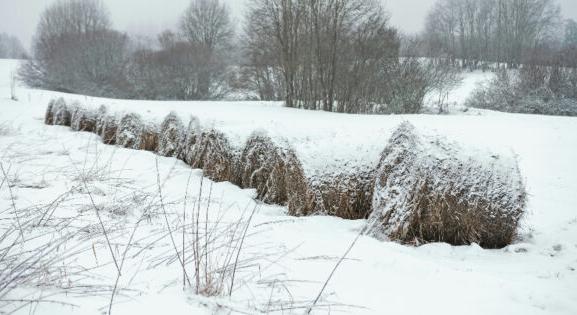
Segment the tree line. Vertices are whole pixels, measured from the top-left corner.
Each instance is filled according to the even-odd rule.
[[[575,48],[577,36],[577,24],[574,20],[563,21],[560,8],[555,0],[438,0],[427,17],[425,31],[422,36],[425,43],[422,54],[429,56],[442,57],[460,61],[463,66],[475,68],[481,63],[491,62],[504,64],[511,68],[517,68],[522,64],[535,63],[544,64],[561,63],[565,65],[575,67]]]
[[[18,38],[9,35],[4,33],[0,33],[0,59],[26,59],[26,52]]]
[[[389,22],[389,16],[379,0],[251,0],[241,31],[236,32],[227,6],[220,0],[192,0],[181,16],[177,29],[164,31],[154,40],[138,40],[114,29],[107,10],[100,0],[60,0],[43,11],[32,47],[32,58],[20,68],[20,77],[31,87],[104,97],[162,100],[208,100],[240,95],[242,99],[282,100],[289,107],[349,113],[417,113],[421,111],[427,96],[437,92],[439,110],[443,110],[446,95],[460,80],[458,64],[474,68],[490,62],[503,63],[514,68],[529,61],[551,62],[553,56],[566,66],[576,66],[577,22],[566,22],[565,39],[559,36],[560,11],[554,0],[438,0],[428,16],[425,31],[418,37],[403,37]]]
[[[193,0],[180,18],[179,29],[162,32],[154,42],[137,41],[113,29],[107,10],[99,0],[60,0],[47,8],[42,14],[33,45],[31,59],[20,69],[20,76],[31,87],[97,96],[165,100],[196,100],[219,99],[233,91],[242,91],[249,97],[264,100],[284,100],[288,107],[352,113],[418,112],[421,108],[426,94],[444,78],[455,79],[454,71],[446,67],[440,68],[424,65],[415,58],[399,59],[401,41],[396,29],[390,25],[388,15],[378,0],[252,0],[242,32],[235,32],[228,8],[221,0]],[[411,87],[396,82],[413,83]]]

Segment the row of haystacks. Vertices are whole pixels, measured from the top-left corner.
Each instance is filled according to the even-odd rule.
[[[395,132],[383,153],[376,175],[371,215],[369,219],[370,233],[406,243],[444,242],[456,245],[476,243],[485,248],[501,248],[513,242],[526,205],[526,192],[515,159],[488,154],[486,159],[464,151],[456,145],[439,138],[430,139],[418,134],[412,124],[404,123]]]
[[[197,118],[191,117],[186,127],[177,114],[171,112],[159,125],[145,121],[138,114],[130,113],[119,116],[102,105],[96,112],[75,104],[68,106],[62,98],[50,102],[45,117],[45,124],[71,126],[75,130],[97,133],[104,143],[154,152],[162,156],[178,158],[194,168],[202,169],[205,175],[215,181],[228,181],[241,187],[255,189],[258,199],[266,203],[286,205],[290,215],[299,216],[323,214],[349,219],[369,218],[369,232],[374,235],[406,243],[436,242],[441,241],[457,245],[475,243],[491,248],[506,246],[513,241],[525,204],[525,192],[516,163],[505,172],[497,158],[493,164],[461,158],[458,149],[452,149],[440,141],[430,143],[420,136],[410,124],[404,123],[394,134],[384,152],[377,169],[310,176],[306,175],[299,159],[289,145],[277,143],[264,132],[255,132],[240,150],[231,145],[225,134],[213,128],[203,128]]]

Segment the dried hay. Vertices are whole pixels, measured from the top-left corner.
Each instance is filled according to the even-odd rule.
[[[321,213],[346,219],[365,219],[369,215],[371,208],[374,185],[374,171],[357,171],[357,172],[333,174],[332,175],[316,176],[311,185],[312,189],[315,194],[315,211]]]
[[[59,98],[54,101],[52,108],[52,116],[54,125],[67,126],[71,126],[71,112],[67,106],[66,102],[63,98]]]
[[[76,103],[72,106],[71,123],[71,129],[75,131],[79,131],[94,132],[96,128],[97,115],[89,110],[83,107],[80,104]]]
[[[195,146],[202,133],[202,132],[198,118],[191,116],[190,118],[189,125],[183,137],[180,145],[179,156],[178,158],[183,161],[188,165],[192,165],[196,164],[195,157]]]
[[[170,157],[174,157],[179,156],[180,148],[181,143],[184,136],[184,128],[183,124],[181,120],[175,112],[171,112],[163,121],[160,127],[160,131],[158,145],[158,153],[163,156]]]
[[[139,149],[141,144],[141,137],[143,133],[143,128],[144,124],[140,115],[133,113],[128,113],[123,116],[120,120],[117,130],[116,137],[116,144],[126,148],[133,149]]]
[[[107,107],[105,105],[101,105],[98,109],[96,115],[96,123],[94,133],[98,134],[96,135],[101,135],[103,131],[104,127],[104,125],[108,111]]]
[[[143,126],[141,135],[140,140],[140,145],[138,149],[152,152],[156,152],[158,148],[159,138],[159,133],[158,129],[159,129],[157,125],[152,123],[148,123]]]
[[[98,121],[98,125],[97,130],[104,144],[112,145],[116,145],[116,137],[118,129],[118,122],[116,116],[112,114],[105,113]]]
[[[56,101],[55,99],[51,99],[49,103],[46,110],[45,114],[45,118],[44,123],[47,125],[53,125],[54,123],[54,116],[53,109],[55,105]]]
[[[308,180],[305,175],[302,165],[293,150],[286,150],[283,152],[285,164],[284,174],[286,191],[287,191],[287,205],[290,215],[297,216],[303,216],[315,213],[315,196],[310,188]]]
[[[275,144],[269,136],[259,132],[250,137],[241,153],[237,169],[237,178],[241,187],[256,189],[258,199],[267,203],[284,205],[286,204],[291,215],[298,216],[308,215],[315,212],[315,199],[303,170],[302,166],[293,150]]]
[[[275,145],[269,137],[263,134],[255,133],[247,142],[241,154],[237,171],[237,178],[241,187],[246,188],[252,188],[256,189],[258,199],[268,203],[284,205],[287,201],[286,180],[285,182],[286,171],[284,155],[281,149]]]
[[[500,248],[512,243],[516,235],[518,223],[524,211],[526,196],[525,190],[515,160],[488,154],[487,161],[480,161],[482,154],[466,155],[457,145],[448,143],[442,139],[429,139],[419,136],[410,123],[403,123],[399,129],[395,132],[383,153],[376,177],[373,204],[373,212],[369,221],[371,233],[404,243],[445,242],[455,245],[462,245],[476,243],[485,248]]]
[[[236,158],[233,150],[224,134],[215,130],[208,130],[201,133],[192,148],[187,148],[187,150],[191,150],[190,155],[191,166],[195,168],[203,169],[205,175],[215,181],[235,181],[235,164]]]

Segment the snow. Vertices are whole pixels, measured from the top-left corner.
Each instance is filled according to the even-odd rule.
[[[352,167],[366,167],[375,165],[391,134],[403,121],[409,121],[422,133],[437,134],[462,145],[486,152],[516,156],[529,193],[528,212],[523,221],[521,240],[501,250],[485,250],[476,245],[456,247],[440,244],[411,247],[362,236],[331,280],[319,304],[329,306],[314,309],[314,314],[343,313],[355,314],[577,314],[577,177],[577,119],[476,111],[440,116],[431,115],[367,116],[311,112],[284,108],[278,103],[240,102],[159,102],[110,100],[17,88],[18,102],[10,101],[8,74],[18,63],[0,59],[0,130],[0,162],[8,171],[14,199],[4,185],[0,190],[0,232],[13,222],[12,199],[24,218],[48,207],[59,199],[50,222],[72,222],[64,231],[72,233],[62,252],[79,245],[88,249],[61,261],[59,274],[48,273],[45,280],[59,279],[70,287],[66,295],[50,286],[20,288],[8,297],[46,297],[78,306],[47,303],[22,308],[17,314],[29,313],[35,308],[37,314],[101,314],[108,311],[110,288],[116,280],[116,271],[82,179],[87,180],[118,255],[124,250],[131,232],[152,197],[158,206],[158,191],[156,165],[171,226],[177,229],[186,195],[189,210],[198,198],[202,173],[172,158],[158,157],[151,153],[103,145],[94,134],[73,132],[68,128],[43,125],[43,115],[49,100],[60,95],[90,106],[108,105],[110,109],[139,113],[146,119],[160,121],[172,110],[185,119],[194,114],[204,125],[213,126],[226,134],[234,145],[241,146],[255,130],[263,130],[293,147],[309,173],[342,171]],[[157,209],[138,229],[119,282],[121,290],[112,309],[113,314],[219,314],[302,313],[318,293],[338,259],[366,224],[366,220],[350,221],[321,216],[298,218],[288,217],[284,207],[259,205],[250,227],[241,257],[243,262],[232,297],[204,298],[182,289],[182,269],[174,254],[161,210]],[[222,222],[234,222],[256,204],[253,190],[242,190],[228,183],[213,183],[203,178],[204,188],[201,209],[207,208],[211,223],[221,214]],[[30,231],[26,238],[42,233],[41,228]],[[91,288],[103,290],[84,295]],[[88,267],[87,273],[74,272]],[[211,201],[207,197],[212,184]]]

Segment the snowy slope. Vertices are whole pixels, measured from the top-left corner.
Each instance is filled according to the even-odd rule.
[[[192,114],[224,131],[237,145],[241,145],[253,130],[264,129],[272,135],[285,139],[296,149],[309,172],[332,171],[344,165],[370,165],[376,162],[392,131],[403,121],[408,120],[421,131],[439,134],[464,145],[495,152],[515,152],[529,192],[529,212],[523,223],[522,240],[502,250],[484,250],[477,246],[452,247],[444,244],[431,244],[416,248],[361,237],[328,286],[314,314],[342,313],[355,314],[576,314],[577,310],[577,173],[577,119],[479,111],[477,115],[356,116],[286,109],[275,103],[179,102],[120,101],[65,95],[95,106],[105,103],[120,110],[141,112],[151,119],[162,119],[163,115],[175,109],[182,117]],[[139,198],[158,195],[156,163],[173,227],[182,215],[184,196],[189,191],[189,207],[199,195],[200,173],[173,159],[157,157],[150,153],[105,146],[93,134],[72,132],[67,128],[44,125],[42,119],[48,101],[59,93],[18,88],[19,102],[9,101],[8,72],[16,62],[0,60],[0,124],[7,132],[0,134],[0,162],[7,168],[14,198],[5,186],[0,189],[0,230],[12,219],[12,199],[17,209],[30,212],[43,208],[63,194],[68,196],[55,209],[53,218],[74,220],[74,226],[89,226],[89,234],[78,233],[66,247],[88,240],[91,249],[67,260],[63,275],[71,288],[66,295],[50,289],[22,290],[30,297],[45,296],[77,306],[49,303],[37,305],[36,314],[100,314],[107,311],[110,292],[83,294],[75,286],[88,282],[96,288],[112,286],[116,280],[114,266],[91,207],[90,199],[78,178],[80,173],[88,174],[97,203],[107,210],[118,204],[127,214],[104,213],[104,224],[111,229],[116,251],[121,253],[143,206]],[[233,297],[205,299],[183,290],[181,268],[171,251],[171,242],[166,237],[151,246],[153,236],[167,232],[162,215],[154,216],[140,227],[136,237],[138,244],[131,251],[119,285],[124,290],[116,300],[112,312],[116,314],[175,314],[302,313],[318,293],[333,266],[364,225],[365,221],[346,221],[330,217],[290,218],[284,208],[261,205],[250,225],[249,237],[241,258],[250,262],[241,273]],[[224,221],[233,221],[254,204],[252,191],[241,190],[227,183],[213,184],[212,201],[208,203],[207,192],[210,182],[204,179],[205,190],[201,204],[211,216],[223,213]],[[85,279],[70,272],[79,268],[90,268],[90,277]],[[35,305],[19,310],[23,315],[34,309]]]

